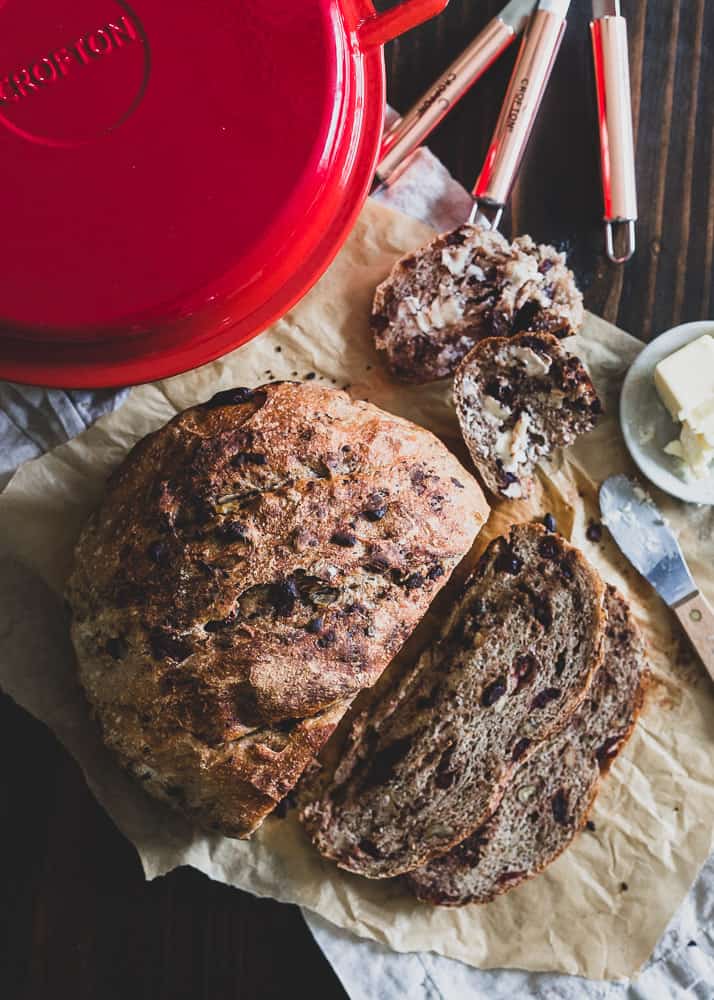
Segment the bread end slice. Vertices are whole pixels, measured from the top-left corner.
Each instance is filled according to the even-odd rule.
[[[533,473],[537,462],[558,447],[566,446],[594,426],[602,407],[590,377],[579,359],[565,351],[557,338],[545,333],[527,333],[508,338],[487,338],[476,345],[459,366],[454,383],[454,398],[461,430],[477,469],[486,487],[495,495],[510,499],[526,498],[531,490]]]

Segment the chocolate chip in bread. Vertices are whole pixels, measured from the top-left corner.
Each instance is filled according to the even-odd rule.
[[[319,851],[345,869],[373,878],[384,878],[410,871],[464,840],[495,811],[513,772],[541,742],[563,726],[585,696],[601,659],[604,628],[603,583],[581,554],[559,536],[547,533],[539,524],[513,526],[508,536],[492,541],[444,625],[439,637],[381,698],[373,711],[358,716],[334,772],[316,781],[314,797],[308,788],[302,792],[301,819]]]
[[[182,413],[138,444],[111,478],[104,499],[82,533],[68,590],[80,678],[109,746],[152,794],[170,802],[198,822],[233,836],[248,836],[293,786],[332,731],[359,690],[373,683],[410,633],[479,531],[489,509],[477,484],[433,434],[336,390],[298,383],[272,383],[256,389],[234,388]]]
[[[462,433],[483,483],[494,495],[514,499],[527,497],[531,489],[533,472],[539,459],[549,455],[557,447],[569,445],[580,435],[592,429],[602,409],[597,393],[586,370],[578,358],[568,353],[557,339],[549,334],[527,334],[510,337],[488,338],[478,343],[459,365],[454,382],[454,399]]]
[[[420,900],[436,904],[453,906],[487,902],[544,870],[565,850],[584,825],[603,777],[630,736],[642,706],[648,675],[647,658],[643,640],[624,598],[613,587],[607,587],[605,604],[607,620],[603,662],[584,701],[560,734],[542,744],[514,774],[495,813],[482,827],[446,854],[405,876],[405,883]]]
[[[452,376],[462,358],[483,337],[508,336],[522,332],[548,332],[562,338],[578,331],[583,321],[583,300],[563,255],[548,245],[537,245],[526,235],[510,243],[498,232],[467,224],[454,232],[436,237],[430,244],[398,260],[387,279],[376,289],[372,314],[372,331],[377,348],[386,352],[389,371],[401,381],[421,383]]]

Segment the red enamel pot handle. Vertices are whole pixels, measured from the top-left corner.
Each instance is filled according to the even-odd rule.
[[[382,13],[376,13],[359,25],[358,34],[361,45],[365,48],[384,44],[439,13],[445,9],[450,0],[403,0],[399,4]]]

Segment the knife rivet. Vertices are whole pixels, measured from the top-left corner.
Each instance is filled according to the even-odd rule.
[[[701,621],[702,617],[701,611],[695,608],[690,611],[690,619],[697,622]]]

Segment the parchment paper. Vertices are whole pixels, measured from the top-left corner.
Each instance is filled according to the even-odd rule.
[[[79,761],[96,796],[138,851],[148,878],[188,863],[214,878],[258,894],[304,905],[342,927],[400,950],[433,950],[483,968],[506,967],[570,972],[598,979],[629,976],[645,961],[710,851],[714,813],[714,690],[700,665],[693,659],[669,611],[625,563],[605,533],[599,545],[584,538],[590,520],[598,520],[595,490],[604,476],[630,468],[617,426],[617,392],[624,372],[642,344],[591,315],[573,347],[587,361],[610,414],[595,431],[544,472],[536,499],[529,504],[507,504],[495,511],[477,547],[512,521],[552,511],[561,530],[581,546],[606,577],[629,596],[648,641],[656,678],[644,715],[628,748],[616,764],[594,811],[595,833],[586,832],[545,874],[487,906],[451,911],[419,905],[390,883],[363,881],[319,860],[294,818],[268,820],[251,843],[199,832],[152,799],[120,771],[102,747],[75,680],[61,594],[77,533],[101,493],[106,476],[134,442],[182,409],[234,384],[253,385],[272,378],[301,378],[309,373],[431,428],[462,454],[447,384],[407,388],[391,383],[370,343],[367,324],[371,294],[397,255],[422,243],[431,233],[423,224],[370,203],[341,254],[311,293],[266,334],[218,362],[183,376],[133,389],[126,404],[73,441],[20,469],[0,499],[0,544],[18,563],[12,586],[0,595],[0,684],[17,701],[48,724]],[[711,510],[689,508],[655,495],[680,534],[683,547],[705,592],[714,600],[714,524]],[[28,649],[24,662],[2,656],[3,641]]]

